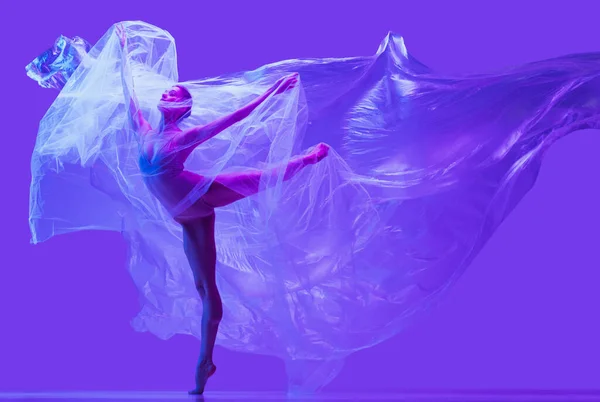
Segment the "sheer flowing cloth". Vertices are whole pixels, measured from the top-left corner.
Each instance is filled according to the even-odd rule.
[[[161,124],[157,105],[163,91],[178,81],[175,42],[168,32],[142,22],[124,22],[129,43],[123,51],[113,27],[87,53],[75,52],[77,66],[41,122],[32,162],[30,221],[34,244],[58,235],[83,230],[120,231],[130,246],[129,271],[140,293],[141,311],[132,323],[137,331],[149,331],[164,339],[180,333],[199,337],[202,306],[182,247],[182,231],[172,217],[197,201],[218,174],[250,171],[271,171],[320,141],[333,147],[328,157],[284,183],[282,173],[263,175],[259,193],[217,210],[218,285],[223,296],[224,316],[216,343],[234,350],[277,356],[285,360],[292,390],[316,390],[333,379],[350,353],[376,344],[400,332],[416,314],[431,305],[459,277],[505,217],[533,185],[545,150],[558,138],[577,129],[598,127],[600,53],[581,54],[528,64],[502,73],[453,78],[437,74],[410,56],[401,37],[389,33],[373,56],[336,59],[285,60],[250,71],[182,83],[193,96],[193,109],[184,126],[202,125],[238,109],[266,91],[280,77],[299,72],[300,85],[290,91],[268,99],[243,121],[195,148],[184,168],[208,178],[167,209],[146,189],[139,163],[142,140],[129,127],[122,81],[137,94],[143,115],[154,128]],[[122,63],[129,64],[123,81]]]

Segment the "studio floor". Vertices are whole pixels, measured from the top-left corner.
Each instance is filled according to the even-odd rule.
[[[199,400],[206,401],[281,401],[285,400],[304,401],[403,401],[431,402],[508,401],[600,401],[600,391],[523,390],[515,391],[459,391],[384,393],[360,394],[343,394],[325,393],[313,395],[291,396],[280,393],[248,392],[208,392],[203,396],[190,396],[183,392],[60,392],[38,393],[0,393],[0,401],[25,401],[29,402],[40,401],[93,401],[104,400],[113,402],[134,400],[163,401]]]

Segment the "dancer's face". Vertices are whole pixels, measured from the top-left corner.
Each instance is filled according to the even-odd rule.
[[[171,103],[181,101],[183,98],[183,91],[180,87],[176,86],[173,86],[165,91],[162,95],[161,100],[161,102],[166,103]]]
[[[185,91],[181,88],[177,86],[173,86],[167,90],[163,93],[159,102],[158,108],[162,113],[167,114],[171,114],[182,115],[189,111],[191,105],[191,99],[187,99]]]

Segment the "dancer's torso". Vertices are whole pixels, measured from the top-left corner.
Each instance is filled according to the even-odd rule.
[[[138,163],[146,185],[149,190],[168,211],[173,211],[183,200],[191,198],[194,204],[198,197],[191,196],[193,190],[198,190],[206,180],[203,176],[184,169],[184,163],[192,150],[177,150],[173,148],[171,141],[166,140],[153,133],[148,133],[142,142]],[[211,212],[203,208],[199,208],[203,210],[193,212],[196,214],[205,215]]]

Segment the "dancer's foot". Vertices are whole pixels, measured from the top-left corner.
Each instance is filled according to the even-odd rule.
[[[304,160],[307,164],[314,164],[319,162],[327,156],[329,152],[330,147],[326,144],[320,143],[312,149],[309,153],[305,155]]]
[[[202,395],[207,381],[216,371],[216,366],[211,362],[202,362],[197,366],[195,379],[196,381],[196,388],[188,392],[191,395]]]

